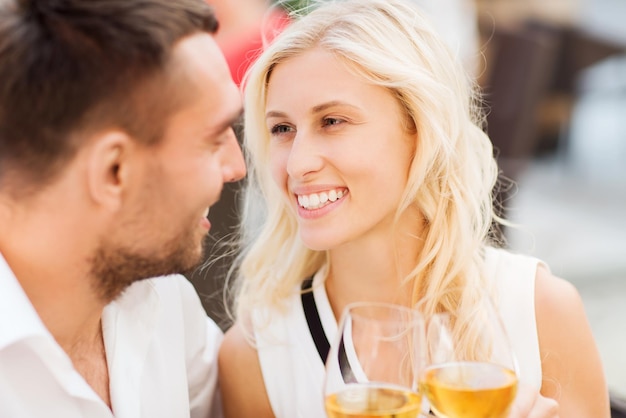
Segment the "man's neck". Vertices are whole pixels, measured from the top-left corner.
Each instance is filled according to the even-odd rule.
[[[109,408],[111,408],[109,389],[109,375],[101,324],[101,316],[106,302],[99,300],[92,288],[89,277],[75,278],[69,268],[66,275],[54,271],[48,266],[37,271],[33,264],[24,267],[22,262],[11,256],[10,251],[3,251],[3,255],[17,278],[40,318],[62,349],[67,353],[75,368]],[[54,280],[61,276],[63,280]]]
[[[76,369],[107,405],[111,404],[108,391],[109,379],[101,323],[102,312],[106,303],[99,295],[91,275],[91,261],[93,253],[107,227],[100,222],[91,197],[85,193],[84,160],[75,159],[76,169],[67,170],[56,182],[25,198],[18,199],[0,189],[0,251],[43,323],[64,351],[68,354]]]
[[[33,220],[32,224],[20,221],[21,229],[3,222],[0,226],[6,227],[0,239],[0,251],[43,323],[63,350],[68,354],[76,369],[109,407],[110,401],[108,389],[109,379],[101,327],[101,316],[106,302],[100,299],[93,285],[93,280],[89,275],[90,269],[88,252],[90,247],[83,242],[59,239],[58,231],[44,230],[36,234],[37,220]]]
[[[70,357],[75,368],[111,410],[111,403],[109,387],[109,377],[108,366],[101,324],[98,325],[95,335],[84,335],[84,339],[78,341],[69,347],[63,347]]]
[[[98,333],[102,311],[106,303],[100,300],[92,285],[90,277],[75,263],[64,263],[60,260],[43,260],[41,256],[24,257],[22,253],[14,253],[10,249],[1,251],[7,262],[42,321],[64,350],[69,351],[73,346],[92,341]]]
[[[86,338],[91,340],[98,331],[101,313],[106,302],[99,299],[90,274],[90,254],[94,245],[89,233],[89,225],[84,225],[85,221],[78,215],[53,206],[48,211],[41,208],[45,206],[50,207],[53,198],[40,197],[39,201],[29,204],[6,206],[0,218],[0,251],[43,322],[64,350]],[[75,230],[83,224],[82,234]],[[76,232],[68,234],[68,230]]]

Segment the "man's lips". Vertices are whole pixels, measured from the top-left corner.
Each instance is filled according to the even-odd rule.
[[[200,225],[208,231],[211,227],[211,224],[208,217],[210,209],[211,208],[207,208],[203,216],[200,221]]]

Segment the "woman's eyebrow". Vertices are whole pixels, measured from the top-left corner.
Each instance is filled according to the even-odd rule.
[[[330,108],[337,107],[347,107],[356,110],[360,110],[359,107],[346,102],[337,100],[326,102],[312,107],[310,113],[315,114],[322,112]],[[273,117],[286,117],[286,113],[279,111],[271,110],[266,113],[266,119]]]
[[[332,100],[334,101],[331,101],[314,106],[311,110],[311,113],[315,114],[323,111],[333,107],[348,107],[359,111],[359,107],[356,106],[346,102],[337,100]]]
[[[286,117],[286,113],[279,111],[278,111],[271,110],[266,113],[265,118],[268,119],[274,117],[280,118],[282,117]]]

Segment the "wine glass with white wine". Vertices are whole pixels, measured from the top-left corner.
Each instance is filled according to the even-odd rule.
[[[431,410],[437,417],[450,418],[506,418],[517,393],[518,379],[517,362],[499,315],[488,296],[483,295],[471,317],[471,323],[455,324],[455,320],[451,314],[436,314],[425,317],[427,357],[420,379],[420,391],[430,405]]]
[[[424,333],[424,321],[418,311],[393,304],[363,302],[347,305],[340,321],[337,337],[332,343],[326,363],[325,398],[325,407],[329,418],[367,418],[371,417],[394,418],[415,418],[420,416],[421,397],[418,392],[419,376],[424,359],[423,343]]]

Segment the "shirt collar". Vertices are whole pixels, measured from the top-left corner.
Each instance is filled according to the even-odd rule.
[[[40,336],[51,337],[50,333],[44,325],[16,277],[1,253],[0,254],[0,350],[9,345],[33,336]]]
[[[153,339],[154,330],[157,324],[157,312],[161,307],[160,298],[154,287],[153,278],[136,282],[131,285],[115,300],[105,307],[102,318],[102,325],[109,371],[111,398],[116,415],[123,416],[141,416],[141,379],[144,374],[144,369],[147,365],[147,354]]]

